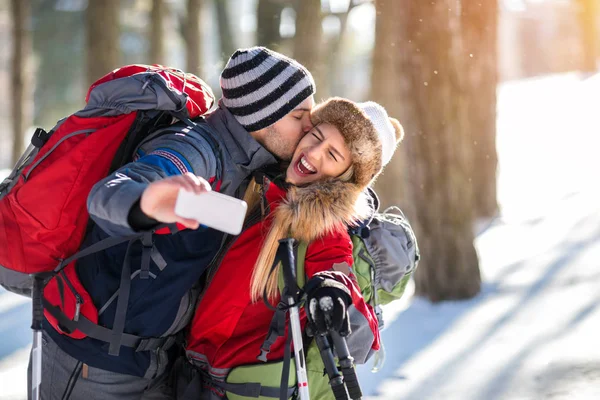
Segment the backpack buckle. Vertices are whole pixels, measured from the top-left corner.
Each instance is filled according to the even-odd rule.
[[[44,129],[40,128],[36,128],[36,129],[31,139],[31,141],[32,145],[39,149],[40,148],[46,143],[50,136]]]
[[[264,362],[267,362],[267,355],[269,354],[270,350],[263,348],[261,348],[261,352],[259,356],[257,356],[257,360]]]

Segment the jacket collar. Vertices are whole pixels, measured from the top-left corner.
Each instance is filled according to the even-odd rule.
[[[251,173],[267,166],[277,164],[278,160],[249,134],[220,101],[219,107],[206,117],[206,122],[218,135],[227,152],[238,167],[249,175]]]

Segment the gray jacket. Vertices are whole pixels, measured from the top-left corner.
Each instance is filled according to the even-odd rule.
[[[134,232],[128,221],[129,211],[140,198],[142,193],[149,183],[172,175],[190,172],[211,182],[218,176],[217,168],[221,165],[219,192],[238,198],[242,197],[252,172],[277,163],[276,158],[263,147],[239,124],[228,110],[220,104],[218,109],[205,118],[196,121],[206,134],[211,136],[221,151],[220,155],[215,154],[213,147],[204,137],[182,123],[171,126],[154,139],[142,144],[136,155],[137,160],[124,166],[95,185],[88,198],[88,210],[93,220],[106,232],[111,235],[128,235]]]

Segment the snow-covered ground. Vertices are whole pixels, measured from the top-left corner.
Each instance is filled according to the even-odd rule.
[[[598,339],[600,326],[600,156],[600,75],[584,80],[575,73],[503,84],[499,89],[498,122],[499,182],[498,192],[502,210],[501,217],[479,235],[476,240],[484,282],[482,293],[470,301],[433,305],[421,299],[410,299],[408,305],[382,333],[387,352],[386,364],[380,373],[372,374],[368,365],[359,368],[363,391],[369,398],[415,400],[436,399],[487,400],[515,399],[600,399],[600,347]]]
[[[410,297],[385,309],[386,327],[382,334],[387,351],[386,364],[378,374],[371,374],[369,365],[358,368],[363,391],[368,398],[425,400],[432,399],[491,400],[520,399],[600,399],[600,307],[600,158],[596,154],[600,149],[600,74],[584,80],[575,73],[502,84],[499,90],[498,148],[500,161],[498,190],[502,211],[501,217],[481,231],[476,240],[484,281],[482,293],[472,300],[433,305],[423,300]],[[24,399],[28,350],[30,346],[30,307],[26,300],[0,291],[0,399]]]

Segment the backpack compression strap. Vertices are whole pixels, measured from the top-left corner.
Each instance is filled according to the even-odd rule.
[[[113,328],[109,329],[96,325],[77,312],[73,320],[67,317],[59,308],[54,306],[44,298],[43,301],[44,307],[53,317],[57,319],[60,325],[71,332],[78,330],[90,337],[110,343],[109,355],[118,355],[120,346],[132,347],[139,351],[151,350],[157,347],[168,348],[174,343],[173,336],[154,338],[145,338],[123,333],[131,281],[131,268],[129,258],[129,248],[134,241],[140,240],[143,246],[140,273],[141,280],[149,277],[149,267],[151,258],[160,267],[164,268],[164,260],[154,248],[152,241],[152,230],[123,237],[109,237],[86,248],[61,262],[53,272],[57,274],[70,263],[80,258],[106,249],[125,242],[129,243],[123,266],[117,304],[117,309]],[[164,224],[163,226],[177,230],[172,224]]]

